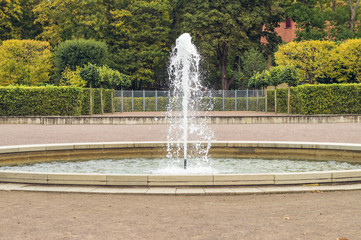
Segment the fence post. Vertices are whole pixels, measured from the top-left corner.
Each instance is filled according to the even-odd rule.
[[[212,95],[210,90],[209,92],[209,110],[213,110],[212,103]]]
[[[246,111],[250,110],[249,109],[248,97],[249,93],[248,95],[248,88],[246,91]]]
[[[237,111],[237,90],[235,90],[235,111]]]
[[[224,95],[225,91],[226,90],[222,90],[222,108],[224,112],[225,110],[225,93]]]
[[[145,112],[145,91],[143,88],[143,112]]]
[[[157,104],[157,90],[155,90],[155,111],[157,112],[158,111]]]
[[[267,87],[265,90],[265,95],[264,93],[265,97],[265,111],[267,114],[268,109],[267,111],[268,106],[266,105],[268,105],[267,92]]]
[[[131,94],[132,92],[132,113],[134,110],[134,91],[133,88]]]

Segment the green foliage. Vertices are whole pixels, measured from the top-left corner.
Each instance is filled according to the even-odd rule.
[[[280,78],[280,77],[282,73],[283,67],[281,66],[277,66],[272,68],[269,70],[269,82],[271,86],[275,86],[276,87],[280,84],[281,84],[283,79]]]
[[[73,116],[80,115],[81,111],[82,94],[82,89],[75,87],[14,87],[10,86],[8,87],[0,87],[0,115],[3,116],[59,116],[57,115],[66,116],[66,115]]]
[[[170,15],[171,9],[168,0],[157,0],[153,1],[147,0],[139,0],[135,1],[125,1],[126,5],[122,8],[116,9],[110,12],[112,19],[113,35],[111,40],[112,62],[111,67],[129,76],[132,83],[133,89],[155,86],[156,81],[161,82],[160,76],[163,74],[155,74],[165,70],[165,68],[170,49],[170,40],[171,22]]]
[[[253,75],[258,72],[262,72],[266,67],[266,60],[262,53],[253,48],[251,48],[251,49],[245,52],[240,59],[241,63],[241,65],[239,71],[244,78],[243,80],[246,82],[250,80]]]
[[[90,113],[90,101],[89,103],[90,96],[90,92],[89,88],[84,88],[83,87],[82,92],[83,97],[81,105],[82,106],[81,110],[81,114],[84,115],[89,115]],[[96,88],[95,90],[93,87],[92,91],[93,95],[92,101],[93,99],[93,114],[101,114],[101,108],[100,93],[100,89]],[[104,109],[104,113],[111,113],[111,90],[105,89],[103,89]]]
[[[81,78],[87,82],[89,86],[90,85],[92,84],[97,85],[100,81],[100,76],[98,68],[96,65],[89,63],[87,65],[82,68],[79,74]]]
[[[125,74],[121,73],[118,71],[113,71],[112,82],[111,81],[111,86],[113,89],[118,88],[127,87],[131,84],[129,76]]]
[[[293,1],[292,5],[287,10],[287,14],[296,22],[299,29],[296,33],[297,39],[298,41],[307,40],[326,40],[331,39],[338,41],[353,38],[361,38],[360,25],[356,23],[360,20],[358,6],[359,8],[359,1],[349,0],[351,1],[341,0],[317,0],[303,1],[297,0],[299,1]]]
[[[177,24],[180,32],[189,32],[194,39],[202,55],[208,64],[208,70],[212,72],[218,72],[217,76],[212,76],[221,80],[222,89],[228,89],[235,79],[234,73],[237,71],[236,61],[247,50],[256,47],[261,36],[268,36],[274,26],[276,26],[276,22],[282,18],[283,12],[278,1],[274,0],[268,1],[254,0],[238,1],[240,0],[222,1],[212,1],[193,0],[189,1],[173,1],[176,8],[175,10],[178,14]],[[278,42],[279,38],[268,38],[269,42]],[[261,28],[266,24],[266,29]]]
[[[103,65],[103,66],[98,68],[100,79],[100,84],[103,86],[110,86],[113,81],[113,70],[108,67],[107,65]]]
[[[320,84],[318,85],[303,85],[291,88],[291,94],[290,113],[297,114],[313,115],[320,114],[361,114],[361,105],[359,104],[361,101],[361,84],[330,84],[326,85]],[[279,112],[287,113],[287,89],[277,89],[277,107]],[[268,111],[274,111],[274,103],[270,100],[268,103]],[[268,96],[271,100],[274,96],[274,90],[268,90]]]
[[[258,89],[263,88],[267,88],[270,84],[270,75],[269,71],[265,70],[261,72],[262,73],[257,72],[253,75],[249,81],[248,87],[251,88]]]
[[[290,86],[296,86],[298,83],[299,79],[297,70],[294,66],[290,65],[286,65],[282,70],[280,76],[280,82],[289,84],[287,85]]]
[[[55,62],[56,67],[58,76],[61,76],[62,71],[68,66],[71,70],[75,71],[77,66],[82,67],[90,63],[101,66],[105,64],[108,58],[108,53],[107,46],[105,43],[93,40],[78,39],[76,40],[68,40],[60,44],[56,49],[54,54]]]
[[[4,86],[9,85],[38,85],[49,81],[49,73],[51,69],[51,55],[49,43],[40,41],[30,40],[5,40],[0,47],[0,85]]]
[[[9,0],[6,1],[2,0],[0,3],[0,40],[6,40],[19,37],[20,35],[19,29],[18,29],[16,25],[20,22],[21,18],[21,5],[19,0],[13,0],[9,1]]]

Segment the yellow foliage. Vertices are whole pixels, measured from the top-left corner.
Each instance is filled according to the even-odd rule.
[[[335,76],[341,82],[361,82],[361,39],[351,39],[347,40],[338,46],[334,51],[335,57],[334,61],[336,68],[334,72]]]
[[[49,81],[49,73],[51,69],[51,54],[49,42],[30,40],[8,40],[3,42],[0,48],[0,85],[30,85],[39,85],[45,82]]]
[[[86,84],[85,80],[82,79],[79,74],[81,70],[81,69],[78,65],[75,71],[72,71],[69,66],[65,68],[61,75],[62,75],[62,77],[60,83],[61,86],[69,86],[84,87]]]
[[[336,47],[335,43],[330,41],[303,41],[301,42],[291,42],[287,44],[280,46],[278,52],[275,53],[275,60],[278,65],[284,66],[288,65],[292,65],[296,67],[299,73],[300,77],[300,82],[314,84],[317,78],[325,78],[332,69],[330,62],[332,50]]]

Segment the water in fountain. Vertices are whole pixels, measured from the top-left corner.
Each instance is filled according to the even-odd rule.
[[[183,151],[184,169],[187,165],[187,159],[197,159],[196,164],[199,165],[208,160],[207,156],[211,145],[210,143],[214,135],[212,131],[207,127],[206,120],[206,114],[200,114],[200,111],[208,111],[211,107],[208,100],[207,102],[203,96],[207,89],[201,83],[199,70],[200,56],[195,45],[191,42],[192,38],[188,33],[184,33],[176,40],[176,44],[172,51],[171,55],[170,64],[168,70],[170,78],[170,99],[168,109],[168,115],[170,122],[168,133],[168,158],[172,158],[179,161]],[[192,144],[188,141],[192,139]]]

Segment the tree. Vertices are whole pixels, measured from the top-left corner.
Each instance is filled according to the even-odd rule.
[[[335,48],[332,52],[332,57],[329,62],[331,65],[332,69],[331,73],[333,78],[337,79],[338,82],[345,83],[354,83],[356,82],[361,83],[361,39],[351,39],[345,41]]]
[[[62,73],[61,76],[60,84],[58,85],[67,86],[71,86],[84,87],[86,84],[85,80],[83,80],[80,76],[81,67],[77,67],[75,71],[73,71],[67,66]]]
[[[67,0],[54,0],[50,1],[42,0],[35,6],[33,10],[36,16],[35,23],[42,26],[43,30],[39,36],[39,38],[50,42],[52,46],[55,46],[66,40],[77,39],[81,38],[101,40],[107,35],[107,31],[109,28],[109,22],[107,18],[109,14],[109,5],[113,5],[116,7],[115,1],[111,0],[93,0],[89,1]]]
[[[112,76],[112,80],[110,84],[111,86],[112,91],[111,95],[112,109],[112,114],[114,111],[114,100],[113,102],[114,90],[116,88],[120,88],[122,89],[123,87],[130,86],[131,82],[128,75],[123,74],[116,70],[114,71],[113,69]]]
[[[290,65],[286,65],[282,70],[279,77],[280,77],[280,82],[287,83],[288,87],[288,108],[287,112],[289,115],[290,111],[290,87],[292,86],[296,86],[299,80],[297,70],[294,66]]]
[[[91,63],[89,63],[83,68],[82,68],[79,74],[83,80],[84,80],[89,84],[90,90],[90,116],[94,115],[93,114],[93,102],[92,85],[95,84],[95,85],[99,83],[100,79],[99,71],[97,66]]]
[[[238,66],[238,70],[239,74],[243,77],[245,82],[248,82],[251,77],[256,73],[258,72],[262,72],[266,67],[266,60],[262,53],[253,48],[252,48],[248,50],[241,56],[240,60],[241,66]]]
[[[275,110],[276,115],[277,113],[277,86],[281,84],[283,79],[280,78],[282,71],[282,66],[278,66],[271,68],[269,72],[269,82],[271,86],[274,86],[274,96]]]
[[[261,36],[266,36],[270,43],[273,41],[280,41],[280,38],[270,38],[272,31],[282,17],[283,12],[279,1],[274,0],[268,1],[256,0],[237,1],[239,0],[219,1],[212,1],[192,0],[182,4],[177,1],[180,15],[178,19],[180,32],[189,32],[199,47],[201,54],[206,60],[214,72],[219,72],[219,77],[221,80],[221,85],[223,89],[228,89],[235,79],[235,72],[237,72],[237,66],[238,60],[244,51],[260,44]],[[267,25],[264,31],[263,25]],[[270,21],[273,25],[269,24]]]
[[[343,40],[352,38],[361,37],[360,28],[356,23],[358,20],[358,9],[360,1],[361,0],[296,0],[287,10],[287,14],[296,22],[299,29],[297,32],[297,41],[306,40]]]
[[[330,78],[333,70],[330,64],[331,51],[336,47],[335,42],[327,41],[303,41],[301,42],[291,42],[280,46],[278,51],[275,54],[275,60],[276,64],[281,66],[292,65],[296,67],[299,73],[300,82],[313,84],[326,78]]]
[[[100,90],[101,108],[101,114],[104,115],[103,90],[103,86],[109,86],[112,84],[113,80],[113,70],[108,67],[107,65],[103,65],[103,66],[98,68],[100,79],[100,81],[99,81],[101,92]]]
[[[60,78],[62,71],[68,66],[72,71],[76,70],[77,66],[82,67],[87,64],[90,63],[97,65],[102,65],[106,63],[108,59],[108,53],[107,46],[105,43],[93,40],[78,39],[76,40],[68,40],[60,44],[56,49],[54,54],[56,70],[57,72],[58,78]]]
[[[6,40],[20,37],[20,33],[18,28],[16,28],[16,24],[20,23],[21,17],[21,8],[20,1],[18,0],[14,0],[10,1],[1,1],[0,4],[0,40]]]
[[[157,72],[165,71],[170,49],[170,34],[171,20],[169,14],[171,10],[168,0],[157,0],[153,1],[147,0],[139,0],[137,1],[129,1],[127,5],[122,9],[118,9],[111,11],[111,15],[114,20],[112,23],[114,38],[111,45],[112,57],[112,62],[111,67],[118,70],[123,73],[129,75],[132,82],[133,88],[140,88],[143,86],[151,87],[162,80],[154,74]]]
[[[0,47],[0,85],[6,85],[15,84],[32,86],[33,85],[38,85],[49,81],[49,75],[51,68],[51,57],[50,44],[47,42],[31,40],[5,40]]]

